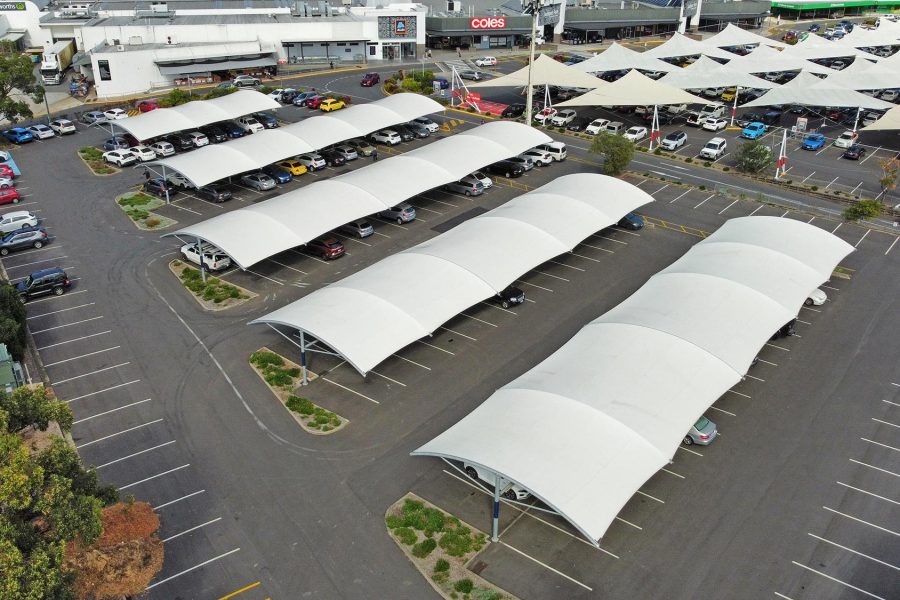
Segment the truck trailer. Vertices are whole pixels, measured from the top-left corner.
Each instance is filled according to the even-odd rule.
[[[65,71],[69,68],[76,50],[75,39],[70,40],[63,40],[55,42],[53,46],[43,52],[40,67],[40,72],[44,85],[56,85],[62,83]]]

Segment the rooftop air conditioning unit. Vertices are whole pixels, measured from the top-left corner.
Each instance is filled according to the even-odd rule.
[[[167,3],[163,2],[156,2],[151,4],[150,9],[152,12],[161,13],[168,13]]]
[[[117,52],[124,52],[125,50],[125,46],[121,44],[116,45]]]

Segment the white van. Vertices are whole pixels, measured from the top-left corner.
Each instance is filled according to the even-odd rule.
[[[700,152],[701,157],[711,160],[716,160],[725,154],[725,152],[727,145],[726,138],[717,137],[710,139]]]
[[[701,120],[708,118],[716,118],[723,117],[725,113],[725,106],[721,104],[709,104],[711,105],[706,105],[701,109],[700,116]]]
[[[534,149],[548,153],[552,157],[554,161],[562,161],[566,159],[567,155],[567,148],[565,143],[556,141],[546,143],[538,146]]]

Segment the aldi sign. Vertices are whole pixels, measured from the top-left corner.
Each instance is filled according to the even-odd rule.
[[[491,30],[504,29],[506,26],[506,17],[475,17],[470,20],[470,28],[474,30]]]

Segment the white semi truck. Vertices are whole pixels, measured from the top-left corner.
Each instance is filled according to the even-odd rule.
[[[43,52],[40,67],[40,72],[44,85],[56,85],[62,83],[64,74],[71,64],[74,55],[76,50],[75,39],[71,40],[64,40],[54,43],[53,46]]]

